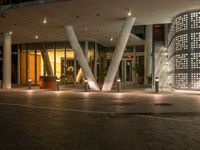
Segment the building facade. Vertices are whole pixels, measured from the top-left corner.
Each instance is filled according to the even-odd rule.
[[[55,76],[61,80],[61,84],[82,84],[84,76],[82,72],[81,68],[77,60],[73,50],[68,42],[62,41],[58,42],[48,42],[32,43],[16,44],[12,45],[12,84],[26,85],[29,78],[32,80],[32,84],[37,85],[39,84],[40,78],[42,76]],[[111,61],[114,47],[106,47],[94,41],[79,41],[81,47],[88,61],[88,63],[93,74],[98,83],[103,83]],[[139,64],[144,67],[144,45],[139,45],[137,46],[127,46],[123,55],[116,77],[116,79],[120,78],[122,82],[127,83],[140,84],[144,84],[144,78],[139,80],[137,75],[133,69],[134,64]],[[3,78],[3,48],[1,45],[0,50],[0,66],[1,70],[0,75],[0,80],[4,79]]]

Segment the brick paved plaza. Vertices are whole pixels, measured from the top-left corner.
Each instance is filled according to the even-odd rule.
[[[200,97],[198,94],[194,95],[185,93],[165,93],[155,94],[151,91],[135,90],[119,93],[111,92],[107,93],[101,92],[90,92],[86,93],[80,90],[53,91],[37,90],[29,90],[15,89],[10,91],[0,90],[0,149],[3,150],[191,150],[198,150],[200,147]]]

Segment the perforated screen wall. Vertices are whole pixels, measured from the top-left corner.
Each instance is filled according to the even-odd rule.
[[[173,80],[172,86],[176,89],[200,90],[200,10],[194,10],[192,11],[186,12],[179,15],[174,18],[172,24],[168,38],[168,46],[170,70],[170,75],[172,76]]]

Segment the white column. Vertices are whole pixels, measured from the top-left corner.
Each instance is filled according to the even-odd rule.
[[[88,62],[88,41],[85,41],[85,47],[84,54]]]
[[[132,27],[135,21],[135,18],[133,17],[127,17],[125,21],[121,30],[119,38],[116,46],[115,49],[110,66],[108,71],[103,85],[102,90],[105,91],[111,90],[116,74],[122,57],[124,51],[130,34]]]
[[[73,76],[74,84],[78,83],[76,81],[77,72],[76,74],[77,70],[76,59],[75,53],[74,56],[74,60],[73,65],[74,63],[74,69]]]
[[[164,27],[164,37],[165,43],[165,47],[168,47],[168,40],[169,28],[169,24],[165,24]]]
[[[98,55],[97,42],[95,42],[94,56],[94,76],[96,80],[97,78],[97,61]]]
[[[43,59],[44,65],[45,74],[47,74],[47,76],[53,76],[53,71],[50,60],[49,55],[46,49],[45,42],[43,45],[43,49],[41,50],[41,54]]]
[[[126,82],[127,74],[126,75],[127,70],[126,65],[127,65],[127,61],[126,60],[122,61],[124,62],[123,65],[124,71],[123,69],[124,74],[123,72],[124,80],[124,82]]]
[[[11,34],[10,32],[6,32],[5,34],[4,32],[4,38],[3,53],[3,88],[6,89],[11,89]]]
[[[93,75],[89,66],[86,58],[80,46],[76,36],[75,34],[72,26],[65,26],[65,31],[67,35],[69,41],[75,53],[75,55],[83,71],[84,76],[88,79],[88,83],[91,89],[94,90],[100,90],[100,89]]]
[[[146,61],[144,62],[146,62],[145,66],[146,64],[146,69],[147,73],[146,74],[147,76],[151,76],[152,74],[152,64],[153,66],[152,60],[152,56],[153,40],[153,25],[147,25],[145,29],[145,43],[146,41],[145,46],[145,57]]]
[[[134,67],[136,63],[136,47],[134,45],[133,50],[133,61],[132,62]],[[136,84],[136,74],[134,70],[133,71],[133,83]]]
[[[21,57],[20,46],[18,45],[17,47],[18,51],[17,49],[18,53],[18,79],[17,82],[19,86],[21,82],[20,76],[21,70],[20,63]]]

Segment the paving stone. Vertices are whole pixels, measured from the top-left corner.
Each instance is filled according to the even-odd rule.
[[[67,150],[134,150],[189,150],[198,150],[200,146],[200,100],[198,95],[186,95],[170,93],[159,94],[159,97],[147,92],[142,91],[122,93],[98,93],[94,92],[88,93],[63,91],[59,93],[47,91],[39,91],[30,93],[26,91],[12,90],[14,91],[0,91],[0,150]],[[164,107],[154,106],[156,100],[167,104],[169,103],[173,105],[169,107]]]

